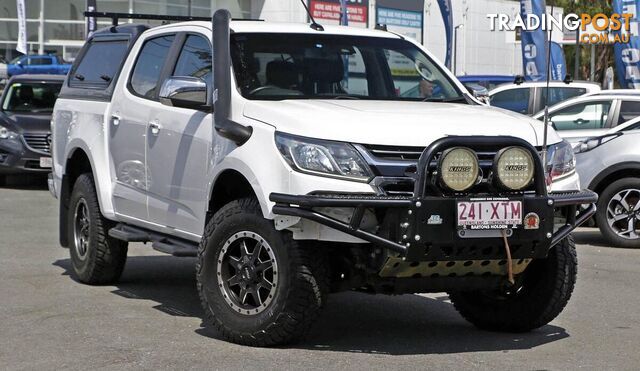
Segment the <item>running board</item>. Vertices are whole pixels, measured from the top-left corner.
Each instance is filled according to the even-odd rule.
[[[110,237],[124,241],[131,242],[152,242],[152,248],[158,251],[178,257],[197,257],[198,247],[197,243],[173,237],[169,237],[160,233],[154,232],[141,228],[123,224],[119,224],[107,231]]]

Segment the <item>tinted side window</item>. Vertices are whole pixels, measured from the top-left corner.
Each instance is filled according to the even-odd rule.
[[[610,101],[601,101],[597,102],[588,102],[576,104],[561,110],[551,115],[550,118],[557,130],[569,130],[592,129],[601,129],[605,127],[607,120],[611,103]]]
[[[127,51],[127,40],[109,41],[103,41],[93,40],[88,46],[81,60],[71,75],[69,85],[72,87],[85,87],[89,86],[106,87],[119,69]]]
[[[518,88],[514,89],[511,89],[499,92],[493,95],[490,100],[490,105],[525,114],[528,112],[530,94],[531,90],[528,88]]]
[[[50,65],[51,63],[50,59],[48,58],[31,58],[28,62],[32,65]]]
[[[174,76],[187,76],[200,78],[209,84],[211,79],[212,68],[211,61],[212,56],[211,51],[211,47],[208,40],[200,36],[193,35],[189,35],[184,44],[173,73]]]
[[[552,87],[548,90],[550,90],[549,102],[547,103],[551,106],[574,97],[582,95],[587,93],[586,88],[564,87]],[[543,108],[546,97],[546,88],[541,88],[541,104]]]
[[[619,117],[618,124],[621,124],[639,116],[640,116],[640,101],[623,101],[621,105]]]
[[[141,50],[136,61],[130,82],[130,86],[134,93],[145,98],[154,99],[157,85],[164,64],[175,36],[173,35],[168,35],[151,39],[146,41]]]

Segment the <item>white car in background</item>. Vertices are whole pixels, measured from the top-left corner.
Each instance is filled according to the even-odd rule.
[[[640,248],[640,147],[638,143],[640,139],[640,117],[636,117],[628,122],[611,129],[602,135],[590,138],[581,142],[575,147],[576,157],[576,168],[583,185],[599,194],[596,216],[596,223],[603,235],[612,245],[633,248]]]
[[[640,116],[640,91],[628,89],[605,90],[570,99],[549,108],[549,119],[554,128],[562,137],[574,145],[587,138],[603,135],[610,130],[628,121]],[[535,114],[534,118],[542,121],[544,117],[544,110]]]
[[[545,106],[547,81],[540,81],[538,82],[526,82],[501,85],[489,92],[490,105],[527,115],[532,115],[542,110]],[[568,99],[586,94],[600,91],[601,89],[598,84],[592,82],[578,81],[574,82],[550,81],[549,88],[551,92],[548,105],[551,106]]]

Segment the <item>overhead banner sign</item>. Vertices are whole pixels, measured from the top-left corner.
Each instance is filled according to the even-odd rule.
[[[452,49],[453,39],[453,17],[451,4],[451,0],[438,0],[438,4],[441,12],[444,24],[446,41],[446,49],[445,66],[451,70]]]
[[[86,24],[86,38],[88,39],[97,29],[97,22],[95,17],[87,17]],[[97,11],[97,9],[96,0],[87,0],[86,5],[87,3],[87,9],[85,9],[89,12],[93,12]]]
[[[522,31],[521,38],[524,76],[526,80],[537,81],[546,80],[547,72],[546,49],[546,35],[541,26],[533,30]],[[520,13],[522,18],[526,19],[527,15],[536,15],[540,20],[545,11],[546,5],[544,0],[520,0]]]
[[[629,22],[629,28],[627,31],[624,26],[619,30],[614,32],[619,35],[628,37],[627,42],[614,43],[615,64],[619,82],[622,88],[636,89],[640,89],[640,40],[638,11],[640,4],[640,0],[614,0],[612,5],[614,14],[631,14],[633,15]]]
[[[360,27],[364,28],[368,27],[368,18],[369,0],[309,0],[309,8],[314,18],[318,23],[335,24],[345,24],[345,19],[341,19],[344,15],[342,11],[341,1],[345,1],[347,10],[346,19],[346,23],[350,26]]]
[[[23,54],[27,54],[28,50],[27,41],[26,16],[26,12],[24,0],[16,0],[17,11],[18,29],[18,37],[16,49],[19,52]]]
[[[378,0],[376,3],[376,23],[386,25],[389,30],[393,31],[416,40],[421,43],[423,42],[423,28],[424,6],[424,0],[405,0],[401,1],[391,0]]]

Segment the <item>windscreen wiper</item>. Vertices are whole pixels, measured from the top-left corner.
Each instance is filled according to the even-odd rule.
[[[447,98],[441,97],[434,98],[432,97],[426,98],[421,101],[425,102],[434,102],[455,103],[460,103],[460,102],[464,103],[468,103],[467,99],[463,96],[459,96],[457,97],[451,97]]]

